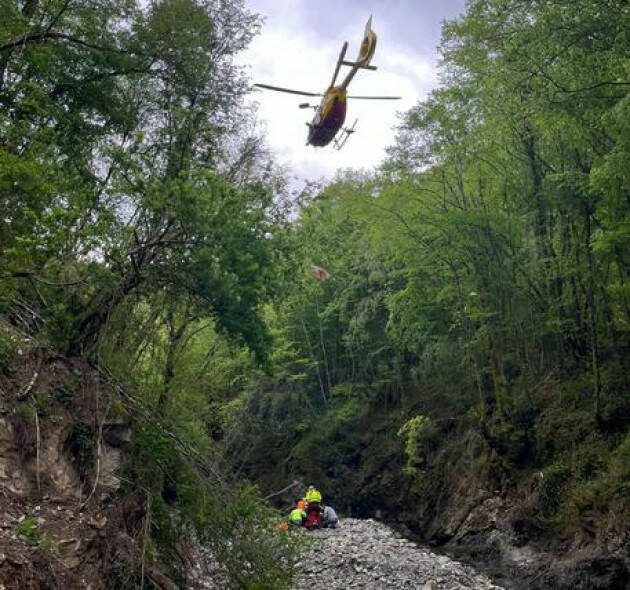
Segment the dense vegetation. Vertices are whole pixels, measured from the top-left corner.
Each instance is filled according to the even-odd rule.
[[[95,0],[83,3],[0,0],[0,268],[0,311],[5,319],[56,352],[85,357],[120,383],[130,404],[110,409],[134,420],[134,436],[126,475],[129,488],[146,490],[153,502],[152,548],[163,563],[174,563],[178,531],[192,525],[225,561],[240,586],[281,588],[288,575],[277,566],[292,549],[270,529],[266,544],[248,531],[268,517],[246,479],[273,491],[300,477],[316,480],[338,505],[369,514],[395,489],[399,508],[410,498],[430,498],[438,508],[441,489],[468,477],[486,487],[536,486],[524,504],[544,530],[577,528],[588,514],[593,537],[621,531],[630,524],[627,499],[630,468],[630,175],[630,10],[624,2],[593,0],[469,0],[464,17],[443,27],[442,86],[402,118],[397,141],[379,171],[347,174],[306,200],[296,221],[284,213],[283,180],[252,132],[253,117],[240,101],[248,85],[231,61],[257,31],[258,21],[237,1],[165,0],[149,4],[127,0]],[[8,336],[0,340],[0,369],[8,373],[11,343]],[[330,281],[317,283],[306,269],[311,262],[330,271]]]
[[[284,475],[315,472],[337,502],[367,515],[380,508],[408,510],[409,500],[415,501],[420,533],[433,534],[428,525],[437,511],[449,508],[443,497],[465,489],[515,490],[535,528],[552,535],[574,531],[590,539],[623,532],[630,521],[628,503],[630,391],[629,384],[630,258],[629,110],[628,7],[618,2],[469,1],[466,16],[443,27],[442,86],[405,115],[388,159],[375,174],[345,174],[312,200],[286,234],[292,254],[285,291],[270,309],[268,322],[274,337],[274,380],[248,399],[252,421],[235,456],[244,453],[258,424],[259,438],[249,467],[259,478],[272,467]],[[320,264],[333,275],[329,282],[318,284],[303,270],[308,263]]]
[[[195,526],[199,540],[209,543],[239,587],[281,587],[288,581],[288,537],[277,535],[254,490],[238,483],[220,463],[206,426],[211,405],[231,385],[226,371],[217,368],[216,354],[229,355],[224,334],[262,360],[266,352],[266,330],[257,308],[273,289],[273,233],[280,210],[272,201],[277,180],[257,137],[251,133],[252,117],[241,100],[248,84],[232,60],[257,30],[259,21],[238,2],[175,0],[151,3],[128,0],[98,0],[87,2],[2,0],[0,34],[0,308],[5,318],[48,348],[71,356],[82,355],[123,384],[124,397],[108,401],[109,414],[133,421],[134,434],[124,493],[136,490],[149,497],[151,530],[144,551],[175,569],[185,565],[179,544],[183,531]],[[96,428],[84,428],[84,456],[93,455],[85,439],[96,438]],[[111,587],[127,587],[131,580],[118,574]],[[238,349],[233,362],[250,363],[249,354]],[[11,337],[4,335],[2,352],[10,360]]]

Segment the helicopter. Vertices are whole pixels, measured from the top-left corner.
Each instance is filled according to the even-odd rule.
[[[304,96],[315,97],[322,97],[320,104],[316,106],[305,103],[298,104],[299,108],[312,108],[316,111],[311,123],[306,123],[308,127],[307,145],[318,147],[323,147],[333,141],[335,148],[339,150],[343,147],[351,134],[355,132],[358,119],[349,127],[343,127],[345,121],[347,108],[347,99],[392,100],[399,100],[400,96],[357,96],[347,95],[347,88],[359,69],[376,70],[376,66],[370,65],[376,47],[377,37],[372,28],[372,16],[370,16],[365,26],[364,33],[358,56],[355,61],[346,61],[345,57],[348,46],[347,40],[342,46],[330,84],[325,93],[316,93],[257,83],[252,86],[264,89]],[[351,69],[339,86],[335,85],[342,66],[347,66]]]

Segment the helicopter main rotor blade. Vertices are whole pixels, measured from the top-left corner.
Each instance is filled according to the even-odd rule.
[[[403,97],[397,96],[358,96],[348,95],[347,98],[350,99],[359,99],[382,100],[398,100],[402,98]]]
[[[259,84],[257,83],[252,86],[270,90],[282,92],[304,96],[308,96],[315,97],[324,96],[320,93],[313,93],[309,92],[290,89],[264,84]]]

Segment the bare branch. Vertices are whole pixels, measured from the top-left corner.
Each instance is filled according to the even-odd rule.
[[[295,487],[299,486],[306,487],[302,483],[296,480],[293,481],[293,482],[284,488],[276,492],[270,494],[261,499],[265,501],[271,498],[279,495]]]
[[[38,43],[44,43],[50,41],[65,41],[71,44],[98,51],[118,53],[128,55],[143,55],[134,52],[114,47],[107,47],[91,43],[70,35],[62,33],[57,33],[50,31],[45,31],[41,32],[25,35],[17,39],[4,44],[0,46],[0,54],[22,45]]]

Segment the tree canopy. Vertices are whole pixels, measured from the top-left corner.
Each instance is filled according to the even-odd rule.
[[[262,517],[257,495],[243,480],[269,491],[307,474],[344,507],[360,513],[426,498],[419,529],[467,477],[480,488],[509,490],[543,473],[524,509],[545,529],[579,527],[580,516],[597,511],[596,541],[627,527],[630,397],[630,9],[626,2],[594,0],[468,0],[464,16],[443,25],[439,87],[401,116],[396,139],[379,170],[344,172],[328,185],[304,190],[297,215],[286,213],[283,177],[252,129],[255,116],[242,102],[249,83],[233,61],[261,26],[242,1],[200,0],[0,1],[0,311],[5,321],[59,352],[88,359],[132,392],[135,432],[128,474],[136,489],[150,490],[161,518],[151,534],[164,561],[174,560],[177,530],[168,513],[172,509],[226,560],[239,587],[283,587],[273,556],[292,549],[272,531],[268,551],[242,533],[239,518],[251,523]],[[239,570],[239,560],[263,564],[264,585],[256,585],[256,569]]]

